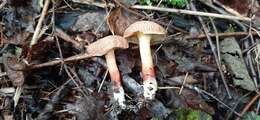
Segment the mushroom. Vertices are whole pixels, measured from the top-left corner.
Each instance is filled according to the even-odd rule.
[[[103,51],[99,54],[101,55],[105,52],[106,52],[105,57],[107,65],[108,70],[110,75],[111,80],[113,84],[113,96],[114,100],[118,102],[118,103],[123,109],[126,107],[125,102],[124,92],[123,88],[121,84],[121,80],[120,73],[118,69],[114,52],[114,50],[118,48],[122,48],[124,49],[128,48],[128,41],[124,38],[120,36],[112,35],[110,35],[99,40],[99,46],[95,46],[98,47],[100,46],[99,51]],[[91,49],[96,50],[98,49],[96,48],[89,47],[88,49],[87,47],[87,51],[91,53],[93,53],[96,51],[91,51],[93,50]]]
[[[129,26],[125,31],[124,33],[124,37],[128,39],[130,43],[139,44],[140,53],[142,65],[142,69],[143,85],[144,92],[143,94],[144,98],[150,100],[154,99],[156,91],[157,91],[157,82],[156,80],[154,67],[152,58],[150,45],[154,45],[160,43],[163,39],[165,37],[166,31],[163,27],[158,24],[154,22],[148,21],[137,21]]]

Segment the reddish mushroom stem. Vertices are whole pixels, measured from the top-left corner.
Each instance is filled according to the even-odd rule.
[[[145,67],[142,67],[142,72],[143,80],[145,81],[149,79],[151,77],[155,78],[155,71],[154,67],[149,68]]]
[[[150,43],[151,37],[150,35],[146,35],[141,33],[138,33],[139,44],[140,49],[140,53],[142,65],[142,71],[143,79],[144,81],[151,80],[148,78],[152,77],[155,77],[155,71],[154,69],[152,56],[151,52]]]
[[[112,80],[114,87],[114,89],[119,89],[121,86],[121,82],[120,73],[118,69],[115,57],[114,50],[112,50],[108,52],[105,56],[107,65],[111,80]]]

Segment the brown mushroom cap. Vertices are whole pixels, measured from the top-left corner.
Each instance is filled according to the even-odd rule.
[[[148,34],[148,35],[152,35],[151,40],[151,45],[157,44],[161,42],[165,36],[166,32],[166,30],[160,25],[154,22],[150,21],[138,21],[132,24],[125,30],[124,35],[125,38],[128,38],[128,40],[131,44],[132,43],[138,44],[137,33]]]
[[[87,47],[87,51],[85,51],[89,54],[95,54],[97,56],[102,56],[104,55],[111,50],[120,48],[121,49],[125,49],[129,47],[128,45],[128,41],[124,38],[120,36],[114,35],[109,35],[111,36],[107,36],[96,41],[97,42],[92,43],[88,46]]]

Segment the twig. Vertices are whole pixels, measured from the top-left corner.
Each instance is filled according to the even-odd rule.
[[[62,62],[68,62],[80,60],[92,57],[95,55],[89,55],[91,54],[83,53],[85,54],[75,55],[64,59],[63,61],[59,59],[60,60],[56,60],[48,62],[35,65],[30,65],[29,64],[28,69],[33,69],[45,67],[50,66],[56,65]]]
[[[257,93],[259,93],[258,85],[257,80],[257,76],[254,65],[253,64],[253,60],[255,59],[252,60],[251,54],[250,56],[249,60],[249,64],[251,71],[252,76],[256,90]],[[249,34],[251,42],[251,44],[255,44],[255,43],[252,33],[252,21],[250,21],[249,30]],[[251,11],[253,6],[254,1],[255,0],[252,0],[251,7]],[[258,54],[256,53],[258,52],[254,51],[255,54]],[[250,54],[250,50],[248,53],[249,54]],[[252,15],[251,18],[253,17]],[[259,71],[258,72],[259,74]]]
[[[218,31],[212,18],[210,16],[209,18],[211,23],[213,27],[216,37],[215,36],[216,40],[217,52],[218,58],[220,62],[221,65],[221,56],[220,51],[219,38]]]
[[[55,35],[61,38],[65,41],[71,43],[72,43],[75,48],[80,48],[80,43],[76,41],[67,34],[62,30],[58,28],[55,28],[54,35]]]
[[[253,45],[252,43],[252,45],[248,47],[243,50],[242,51],[242,55],[248,53],[248,52],[256,49],[257,45],[255,42]]]
[[[219,99],[213,95],[204,90],[201,90],[200,88],[200,93],[203,93],[213,98],[223,105],[229,109],[238,116],[242,117],[240,116],[243,116],[237,112],[223,102]],[[196,86],[195,89],[198,89]]]
[[[84,97],[87,97],[87,94],[85,92],[75,80],[76,79],[73,79],[73,77],[71,73],[72,71],[72,69],[65,64],[64,65],[64,69],[69,77],[72,78],[72,79],[71,79],[76,86],[78,90],[82,93]],[[79,82],[81,81],[79,80],[78,80]],[[74,73],[75,73],[75,72],[74,71]],[[77,78],[78,78],[78,77],[77,76]]]
[[[80,88],[79,84],[77,83],[68,69],[67,65],[65,63],[64,65],[62,51],[58,40],[56,37],[56,42],[58,49],[60,57],[62,60],[61,64],[62,63],[61,69],[63,65],[64,67],[64,69],[67,74],[71,79],[76,86],[79,90],[84,96],[85,98],[87,96],[84,91]]]
[[[171,8],[165,8],[150,6],[134,5],[135,6],[131,6],[131,8],[140,9],[149,10],[153,10],[160,11],[169,12],[181,14],[185,14],[199,16],[203,16],[212,17],[226,19],[235,20],[250,21],[251,21],[251,18],[245,17],[233,16],[229,15],[225,15],[213,13],[201,12],[197,11],[183,10]]]
[[[256,94],[246,105],[243,109],[241,113],[239,113],[243,116],[249,109],[260,96],[260,95]],[[236,120],[240,120],[240,117],[237,117]]]
[[[60,46],[57,36],[55,36],[56,45],[57,45],[59,53],[60,59],[62,60],[60,68],[60,73],[58,74],[60,74],[64,65],[62,52]],[[67,74],[69,74],[68,72]],[[66,69],[66,71],[67,71],[67,70]]]
[[[218,33],[218,35],[219,38],[232,37],[232,36],[235,37],[241,37],[249,35],[248,34],[248,32],[226,32],[224,33]],[[184,38],[186,39],[205,39],[207,36],[204,34],[199,34],[201,35],[193,36],[188,36]],[[217,35],[217,34],[212,33],[208,33],[209,37],[216,37]],[[256,32],[252,32],[253,37],[254,36],[257,36],[257,33]]]
[[[182,89],[180,87],[170,86],[165,86],[163,87],[158,87],[159,90],[168,89]]]
[[[182,92],[184,87],[184,84],[186,84],[187,76],[188,78],[189,73],[187,72],[183,81],[180,91],[179,90],[179,94],[180,96]]]
[[[108,69],[107,69],[101,83],[98,90],[98,94],[100,92],[104,82],[106,77],[108,73]]]
[[[215,46],[212,41],[210,36],[208,34],[209,32],[203,20],[200,16],[197,16],[199,20],[199,21],[201,24],[205,34],[209,43],[215,59],[215,61],[218,67],[220,75],[222,79],[222,81],[224,85],[227,92],[229,98],[232,98],[230,94],[229,88],[225,80],[224,74],[221,67],[220,62],[219,62],[217,54],[215,48],[216,50]],[[195,11],[196,11],[196,9],[193,3],[191,1],[191,9]]]
[[[6,5],[7,1],[8,0],[1,0],[2,2],[0,5],[0,9],[1,9]]]
[[[38,22],[34,33],[30,44],[30,48],[37,43],[39,34],[40,34],[43,21],[47,12],[50,1],[51,0],[46,0],[44,4],[44,6],[40,17]]]
[[[253,92],[248,92],[250,93],[247,93],[238,99],[234,105],[232,105],[233,108],[232,109],[234,110],[239,106],[241,102],[247,98],[250,94],[251,93]],[[232,118],[233,112],[232,114],[231,112],[227,115],[226,120],[229,120],[230,118],[231,116]]]

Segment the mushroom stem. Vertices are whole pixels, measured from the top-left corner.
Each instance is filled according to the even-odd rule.
[[[151,53],[150,42],[151,36],[149,35],[147,35],[140,33],[138,35],[139,42],[139,46],[141,58],[142,66],[142,72],[144,80],[144,81],[147,80],[148,77],[155,77],[153,65],[153,61]]]
[[[110,50],[105,56],[106,61],[108,70],[110,75],[111,81],[112,81],[115,88],[117,88],[121,87],[121,83],[120,81],[121,77],[120,79],[120,74],[118,69],[115,57],[114,50]]]
[[[113,87],[113,96],[114,100],[118,102],[118,103],[121,107],[123,109],[127,108],[126,107],[125,102],[124,91],[122,86],[121,83],[120,73],[118,69],[115,57],[114,50],[110,50],[105,56],[107,64],[107,67],[109,72]]]
[[[151,35],[147,35],[140,33],[138,33],[137,36],[139,40],[139,46],[141,59],[142,65],[142,72],[144,93],[144,97],[147,99],[152,99],[156,96],[155,95],[157,88],[157,83],[155,77],[155,72],[153,64],[153,62],[150,45]]]

